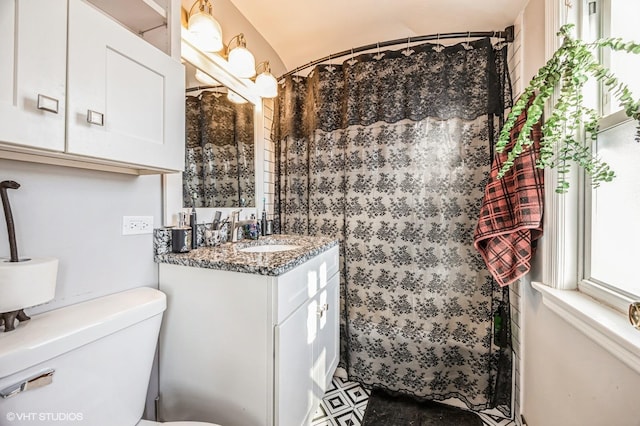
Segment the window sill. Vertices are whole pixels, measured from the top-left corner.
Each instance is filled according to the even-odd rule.
[[[561,290],[552,288],[538,282],[533,282],[532,287],[542,294],[544,305],[561,317],[636,372],[640,374],[640,332],[633,327],[626,316],[617,311],[598,302],[594,299],[576,290]]]

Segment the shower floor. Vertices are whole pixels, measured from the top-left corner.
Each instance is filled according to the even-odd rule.
[[[347,381],[339,377],[334,377],[331,384],[325,394],[318,410],[316,413],[312,422],[312,426],[360,426],[365,412],[369,396],[369,391],[356,382]],[[488,415],[483,413],[477,413],[483,421],[485,426],[517,426],[515,421]]]

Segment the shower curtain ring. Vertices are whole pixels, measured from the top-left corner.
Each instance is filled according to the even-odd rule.
[[[376,44],[377,48],[377,54],[373,57],[377,60],[380,60],[383,56],[380,52],[380,48],[379,43],[380,45],[379,40]]]
[[[434,49],[435,51],[439,53],[443,50],[444,50],[444,45],[443,47],[440,43],[440,33],[437,33],[437,37],[436,46]]]
[[[332,60],[332,56],[331,52],[328,56],[329,60],[329,65],[325,68],[331,73],[333,73],[335,71],[336,67],[333,66]]]
[[[357,61],[355,58],[354,53],[354,49],[355,48],[351,47],[351,56],[349,60],[347,62],[350,64],[348,65],[353,65],[358,62]]]
[[[410,55],[415,51],[411,50],[410,44],[411,40],[410,36],[409,35],[407,38],[407,46],[403,54],[408,57]]]

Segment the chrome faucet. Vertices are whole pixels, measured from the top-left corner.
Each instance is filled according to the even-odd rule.
[[[230,213],[231,235],[231,242],[236,242],[238,241],[238,237],[237,227],[238,227],[240,223],[239,216],[242,209],[237,209],[239,210],[235,210]]]

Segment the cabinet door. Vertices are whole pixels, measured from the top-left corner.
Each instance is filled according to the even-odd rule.
[[[319,398],[321,399],[328,386],[331,381],[339,360],[339,274],[335,274],[328,281],[326,286],[321,289],[314,299],[318,305],[317,326],[317,338],[314,345],[314,375],[317,385],[320,389]]]
[[[68,105],[67,118],[68,126],[67,151],[76,154],[165,169],[180,170],[184,168],[184,66],[177,61],[166,55],[82,0],[69,0],[68,68]]]
[[[313,345],[317,335],[317,305],[313,299],[301,306],[282,323],[275,327],[275,418],[274,424],[278,426],[299,426],[307,424],[313,415],[315,385],[312,371],[313,357]]]
[[[64,151],[65,125],[66,33],[67,23],[66,0],[1,0],[0,5],[0,76],[0,142],[15,144],[58,151]]]

